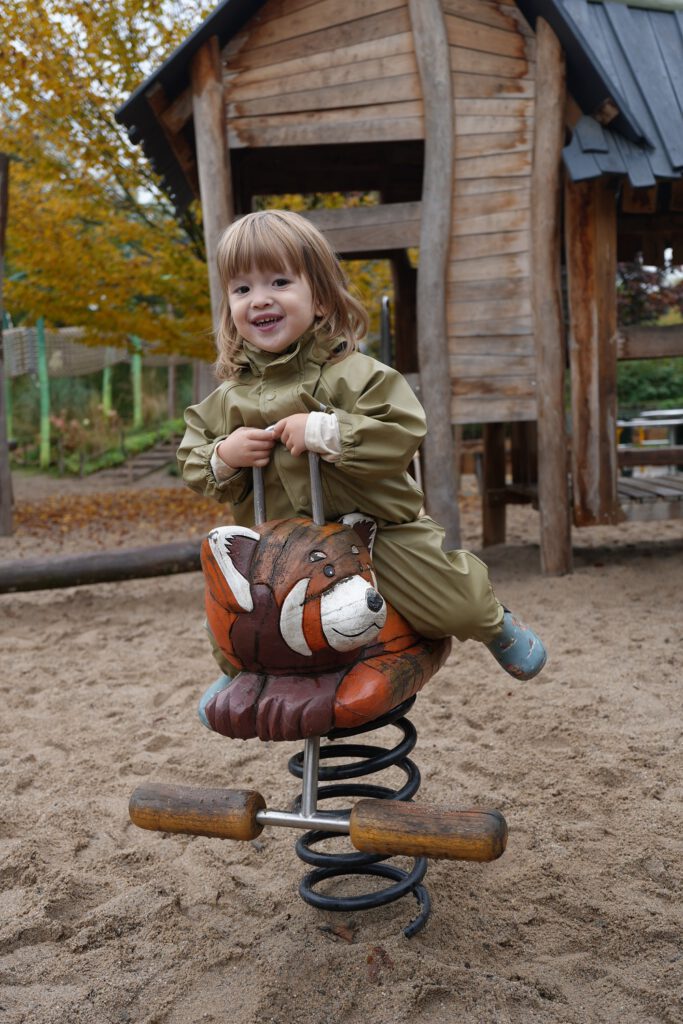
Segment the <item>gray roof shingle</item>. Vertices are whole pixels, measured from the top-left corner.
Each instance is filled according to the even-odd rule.
[[[605,0],[554,0],[577,29],[584,40],[589,40],[592,51],[613,88],[613,95],[622,97],[634,125],[642,136],[641,142],[630,139],[611,126],[601,129],[610,148],[607,157],[591,146],[591,138],[584,125],[578,133],[578,148],[592,154],[604,174],[618,170],[612,156],[615,148],[624,164],[624,169],[634,187],[653,185],[658,178],[678,178],[683,170],[683,23],[681,12],[645,9],[635,4]],[[565,164],[574,181],[584,177],[583,165],[577,161],[577,145],[567,147],[564,154]]]

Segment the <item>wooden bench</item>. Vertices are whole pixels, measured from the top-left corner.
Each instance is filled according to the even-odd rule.
[[[683,413],[683,409],[669,410],[653,410],[631,419],[618,420],[617,425],[621,432],[617,453],[619,468],[625,472],[617,480],[617,491],[621,509],[626,519],[639,521],[648,520],[660,520],[683,517],[683,475],[678,471],[648,476],[632,476],[633,469],[639,467],[683,467]],[[628,431],[628,440],[623,439]]]

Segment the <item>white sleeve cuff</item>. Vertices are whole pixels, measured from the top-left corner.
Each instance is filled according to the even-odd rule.
[[[218,446],[216,446],[210,460],[210,464],[214,477],[218,483],[222,483],[236,474],[239,470],[235,469],[224,462],[218,453]]]
[[[325,462],[337,462],[341,457],[342,448],[339,423],[334,413],[312,412],[308,416],[305,429],[305,445],[307,450],[318,453]]]

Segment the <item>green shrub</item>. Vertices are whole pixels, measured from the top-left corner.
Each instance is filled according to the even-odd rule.
[[[670,358],[619,362],[617,374],[617,386],[618,404],[621,415],[631,415],[649,408],[683,408],[683,358]]]

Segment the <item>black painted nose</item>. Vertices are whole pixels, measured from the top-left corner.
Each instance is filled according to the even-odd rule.
[[[379,612],[384,605],[384,601],[380,594],[375,589],[369,589],[366,593],[366,602],[369,609],[373,612]]]

